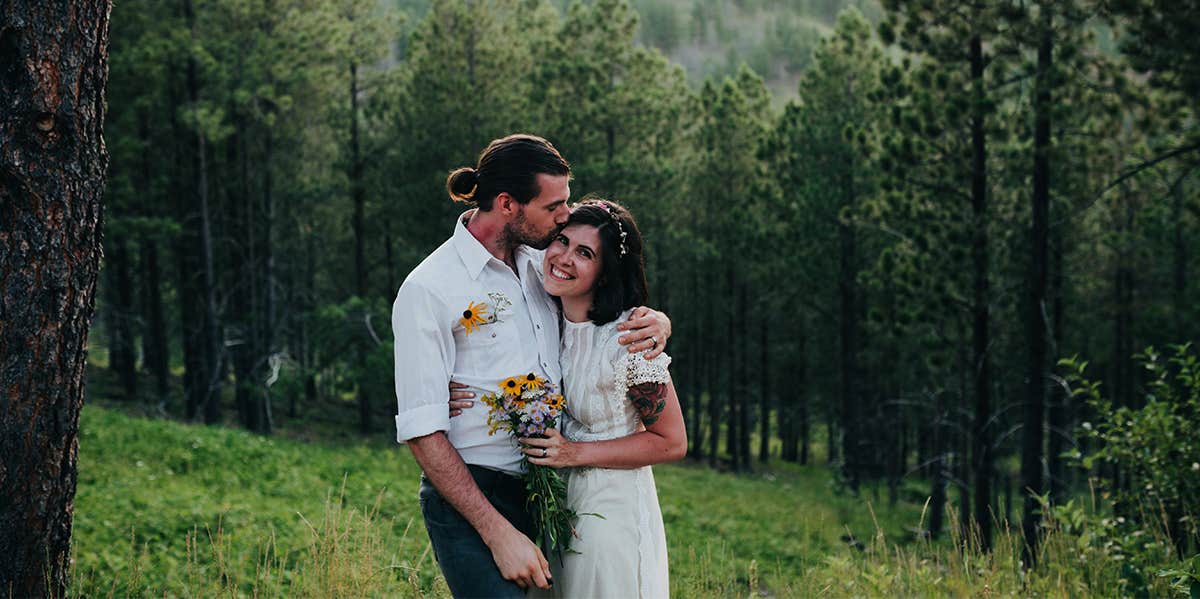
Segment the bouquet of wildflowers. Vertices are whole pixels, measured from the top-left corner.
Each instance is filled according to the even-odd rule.
[[[563,396],[555,392],[555,387],[533,373],[503,379],[499,384],[499,392],[485,394],[481,399],[489,407],[488,422],[490,436],[503,428],[516,437],[531,437],[543,435],[548,428],[555,427],[565,403]],[[560,554],[569,550],[569,540],[575,533],[571,523],[577,515],[566,507],[567,485],[554,468],[529,463],[523,454],[528,506],[537,526],[537,544],[547,551],[554,550]]]

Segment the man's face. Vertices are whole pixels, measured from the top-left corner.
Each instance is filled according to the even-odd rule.
[[[570,194],[569,183],[569,176],[539,173],[536,178],[541,193],[525,205],[518,205],[517,215],[507,226],[509,239],[536,249],[545,249],[568,220],[570,213],[567,203]]]

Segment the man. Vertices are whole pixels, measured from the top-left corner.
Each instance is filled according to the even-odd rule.
[[[568,218],[570,167],[550,143],[539,137],[519,134],[492,141],[481,155],[475,168],[459,168],[448,176],[447,187],[452,199],[476,205],[457,221],[453,235],[410,273],[398,292],[393,308],[398,442],[407,443],[423,471],[420,494],[422,510],[435,555],[455,597],[523,597],[527,587],[550,588],[549,562],[530,539],[535,533],[533,522],[526,512],[520,453],[510,436],[488,436],[485,410],[467,410],[451,421],[446,399],[451,377],[477,393],[492,391],[499,380],[515,374],[533,372],[560,385],[558,307],[542,288],[541,253]],[[661,352],[671,325],[663,314],[640,307],[622,328],[632,331],[623,340],[631,351]],[[474,396],[468,390],[454,397]]]

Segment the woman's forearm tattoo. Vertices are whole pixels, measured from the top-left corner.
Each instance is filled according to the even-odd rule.
[[[665,399],[667,391],[667,385],[660,383],[642,383],[628,389],[627,396],[643,421],[644,425],[649,426],[655,423],[665,408]]]

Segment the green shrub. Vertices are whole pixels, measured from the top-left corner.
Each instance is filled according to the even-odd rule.
[[[1092,439],[1094,448],[1086,455],[1077,455],[1082,466],[1090,470],[1099,465],[1107,465],[1109,471],[1118,473],[1115,481],[1109,481],[1107,491],[1112,493],[1114,513],[1142,531],[1162,526],[1181,556],[1200,549],[1200,454],[1200,364],[1190,344],[1173,346],[1168,357],[1151,347],[1137,357],[1149,377],[1142,406],[1116,406],[1100,392],[1100,384],[1086,379],[1086,363],[1073,359],[1061,362],[1070,372],[1066,378],[1074,397],[1085,401],[1095,416],[1094,422],[1083,422],[1080,436]]]

